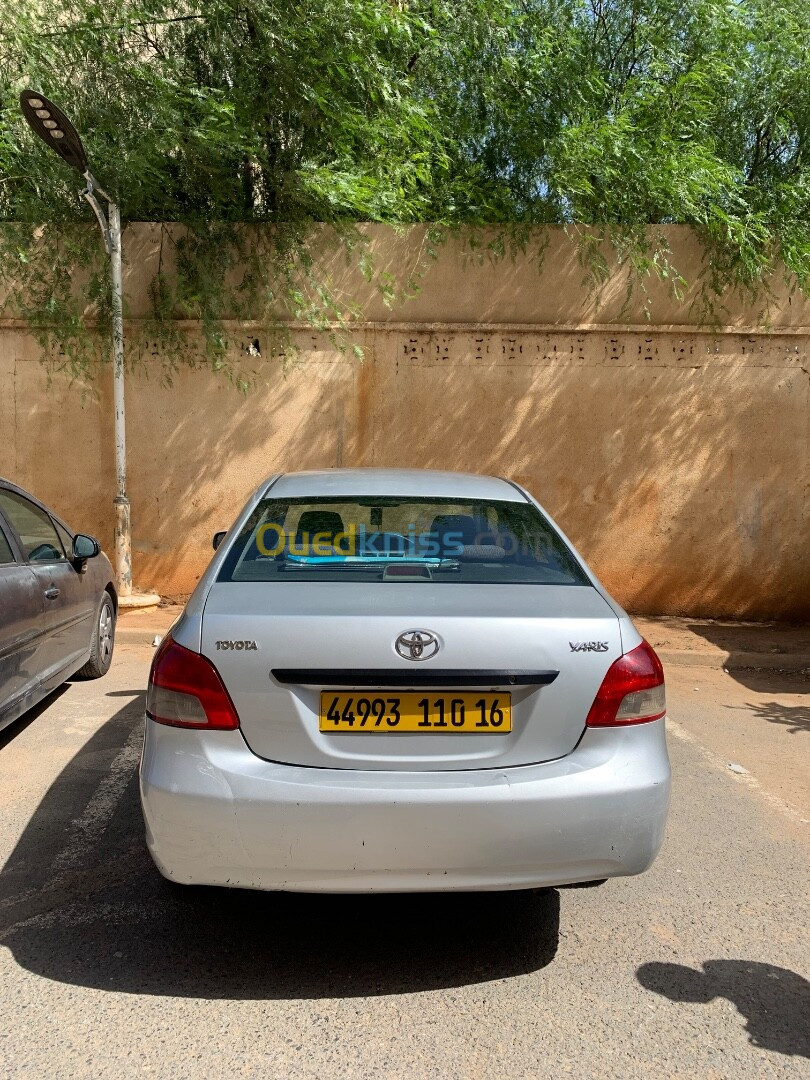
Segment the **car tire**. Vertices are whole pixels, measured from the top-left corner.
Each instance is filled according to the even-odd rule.
[[[114,643],[116,619],[114,603],[109,593],[105,591],[100,602],[95,621],[91,643],[90,657],[77,673],[80,677],[92,679],[104,676],[110,668],[114,647]]]

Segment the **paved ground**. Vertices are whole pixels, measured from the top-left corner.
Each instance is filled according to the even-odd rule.
[[[0,735],[0,1065],[0,1075],[63,1077],[478,1077],[778,1077],[810,1075],[810,945],[808,941],[810,681],[800,675],[746,671],[726,675],[720,665],[674,666],[668,671],[675,791],[667,842],[654,868],[641,878],[611,882],[596,890],[571,889],[525,894],[343,898],[249,894],[172,888],[158,877],[143,849],[135,780],[146,673],[152,651],[142,633],[124,632],[111,674],[99,683],[72,683],[32,716]]]

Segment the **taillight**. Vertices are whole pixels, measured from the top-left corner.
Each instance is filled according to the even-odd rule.
[[[660,660],[646,640],[636,648],[617,659],[608,670],[591,707],[586,722],[588,726],[616,726],[654,721],[664,716],[666,711],[664,674]]]
[[[178,644],[167,633],[154,657],[149,678],[146,707],[147,716],[158,723],[179,727],[230,730],[239,728],[239,717],[217,670],[210,660]]]

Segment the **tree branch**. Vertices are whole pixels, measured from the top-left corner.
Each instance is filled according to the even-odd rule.
[[[57,30],[43,32],[31,35],[38,39],[44,39],[57,38],[82,32],[131,30],[144,26],[143,19],[131,23],[105,24],[83,23]],[[148,20],[151,25],[160,25],[197,20],[204,20],[208,17],[203,14],[196,14],[160,19]],[[12,40],[11,35],[0,35],[0,40]]]

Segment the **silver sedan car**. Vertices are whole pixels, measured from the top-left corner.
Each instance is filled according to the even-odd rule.
[[[506,479],[448,472],[354,469],[278,475],[254,492],[228,533],[215,536],[216,554],[180,618],[160,644],[149,677],[145,744],[140,779],[148,845],[160,872],[173,881],[259,889],[329,892],[520,889],[638,874],[650,866],[662,841],[669,801],[670,769],[666,747],[664,677],[657,655],[529,493]]]

